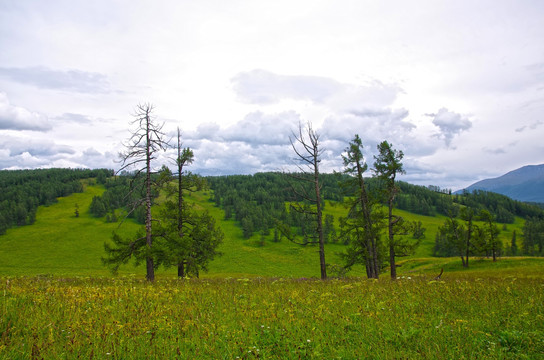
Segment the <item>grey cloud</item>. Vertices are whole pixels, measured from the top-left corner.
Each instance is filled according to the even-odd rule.
[[[504,154],[506,153],[506,150],[503,148],[497,148],[493,149],[489,148],[483,148],[483,150],[484,152],[497,155]]]
[[[0,149],[5,149],[9,150],[11,156],[16,156],[27,153],[33,156],[44,157],[48,157],[58,155],[58,154],[71,155],[76,153],[74,149],[65,145],[59,145],[52,141],[48,140],[39,140],[15,137],[4,137],[0,142]]]
[[[58,120],[68,122],[72,122],[80,124],[88,124],[92,123],[91,119],[85,115],[73,113],[65,113],[60,116],[55,118],[55,120]]]
[[[254,146],[261,145],[289,145],[289,136],[292,130],[296,128],[301,120],[299,115],[293,111],[291,111],[275,114],[265,114],[259,111],[247,114],[244,118],[233,126],[225,130],[222,135],[222,138],[227,141],[239,141],[250,144]]]
[[[354,135],[358,134],[364,142],[375,145],[385,139],[395,140],[399,141],[410,136],[411,132],[416,126],[406,120],[409,113],[406,109],[399,109],[395,110],[389,109],[380,109],[379,111],[375,110],[352,112],[352,114],[340,116],[332,116],[325,119],[322,129],[323,134],[327,140],[336,140],[345,144],[353,139]]]
[[[392,104],[401,89],[396,86],[388,85],[375,81],[365,86],[342,83],[330,78],[314,76],[291,76],[275,74],[264,70],[252,70],[252,71],[240,73],[232,79],[234,91],[244,101],[255,104],[273,104],[285,99],[302,100],[311,101],[318,104],[324,104],[334,109],[342,111],[355,111],[361,108],[372,106],[382,107]]]
[[[51,163],[49,159],[42,159],[33,156],[28,153],[24,153],[19,155],[13,156],[9,156],[9,151],[0,149],[0,154],[7,153],[7,155],[0,157],[0,169],[8,170],[21,169],[28,169],[39,168]]]
[[[293,156],[289,143],[289,135],[298,125],[300,118],[297,113],[289,111],[284,113],[272,114],[265,114],[261,112],[248,113],[241,121],[224,129],[215,124],[207,124],[199,127],[196,132],[187,134],[183,146],[190,146],[195,152],[195,161],[190,170],[204,175],[231,174],[247,174],[264,171],[278,171],[290,164]]]
[[[528,127],[530,130],[534,130],[544,124],[544,121],[540,120],[538,120],[529,125],[525,125],[515,129],[516,132],[522,132],[526,130]]]
[[[48,120],[47,117],[41,114],[27,110],[27,109],[10,104],[9,100],[6,94],[0,92],[0,130],[22,130],[45,131],[51,130],[51,125]]]
[[[442,108],[435,114],[425,114],[428,116],[433,117],[432,123],[440,129],[440,137],[443,137],[445,142],[449,147],[454,136],[460,134],[460,133],[469,129],[472,127],[472,123],[469,119],[465,117],[460,114],[450,111],[446,108]]]
[[[110,93],[110,85],[106,76],[102,74],[77,70],[69,70],[63,71],[55,70],[45,67],[37,67],[15,68],[0,67],[0,76],[16,82],[35,86],[42,89],[50,89],[61,90],[84,93]]]
[[[83,155],[87,157],[93,157],[102,156],[102,154],[93,148],[89,148],[84,151],[83,150]]]
[[[249,72],[240,73],[233,78],[234,88],[235,92],[243,99],[251,103],[263,104],[276,103],[283,99],[288,98],[303,100],[311,100],[315,102],[322,102],[336,92],[340,91],[342,85],[335,81],[324,77],[306,76],[289,76],[279,75],[263,70],[256,69]]]
[[[215,138],[218,134],[220,130],[220,128],[218,124],[214,123],[206,123],[198,125],[197,130],[197,138],[202,139],[211,139]]]
[[[89,148],[81,152],[76,151],[72,148],[68,146],[56,144],[54,142],[46,140],[29,140],[24,138],[8,137],[0,141],[0,169],[16,169],[39,168],[61,167],[86,168],[114,168],[119,165],[115,162],[117,155],[110,152],[102,153],[93,148]]]
[[[544,62],[540,62],[542,63],[537,63],[526,66],[525,68],[529,73],[529,77],[527,80],[527,85],[542,84],[544,81]]]
[[[0,151],[3,155],[0,160],[0,169],[21,169],[28,168],[51,167],[59,164],[76,153],[73,149],[67,146],[55,144],[54,142],[47,140],[39,140],[15,137],[3,137],[0,141]]]
[[[83,165],[80,167],[97,168],[109,168],[114,169],[120,164],[116,162],[118,158],[118,154],[116,154],[109,152],[102,153],[93,148],[88,148],[81,153],[74,156],[72,156],[71,160],[78,163]]]

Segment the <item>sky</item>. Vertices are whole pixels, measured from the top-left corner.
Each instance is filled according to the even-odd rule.
[[[418,185],[432,185],[458,190],[482,179],[496,177],[523,166],[544,163],[544,1],[534,0],[451,1],[287,0],[234,0],[230,1],[110,0],[81,1],[69,0],[1,0],[0,5],[0,169],[18,169],[59,167],[120,169],[119,155],[131,134],[136,105],[153,104],[155,120],[175,143],[176,129],[180,127],[183,145],[194,150],[195,160],[189,170],[204,175],[250,174],[265,171],[290,171],[296,158],[289,141],[295,131],[309,123],[319,136],[322,151],[321,172],[342,171],[342,153],[357,133],[362,139],[366,161],[372,167],[377,144],[385,140],[404,153],[403,163],[406,173],[400,179]],[[155,164],[173,164],[174,151],[162,153]]]

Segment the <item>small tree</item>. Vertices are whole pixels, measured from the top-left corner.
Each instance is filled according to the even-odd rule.
[[[75,207],[74,214],[76,218],[78,218],[80,214],[79,211],[79,206],[76,202]]]
[[[143,177],[144,196],[138,199],[132,206],[132,211],[136,210],[141,204],[145,204],[145,234],[139,233],[133,239],[122,239],[115,234],[113,238],[115,247],[105,244],[105,248],[107,255],[103,260],[104,264],[112,266],[115,272],[121,263],[126,263],[130,257],[135,256],[138,262],[141,256],[145,257],[146,267],[146,278],[149,282],[154,280],[154,263],[152,246],[153,242],[152,221],[151,207],[153,198],[152,188],[154,184],[152,179],[153,169],[153,162],[160,151],[165,151],[168,147],[168,143],[165,139],[165,135],[162,131],[163,124],[158,124],[153,116],[153,104],[138,104],[131,125],[135,126],[131,136],[125,146],[125,152],[120,153],[122,165],[118,172],[135,169],[134,178],[132,184],[136,184],[135,180]],[[145,246],[145,251],[140,247]],[[135,189],[131,187],[131,192]]]
[[[188,275],[199,275],[200,270],[206,270],[208,263],[218,254],[217,249],[223,238],[223,233],[215,224],[215,220],[206,212],[198,211],[192,203],[188,203],[185,198],[186,192],[191,192],[204,188],[204,183],[201,178],[183,169],[194,161],[193,151],[189,148],[182,148],[180,129],[178,127],[177,140],[177,156],[175,161],[177,169],[175,186],[171,181],[174,177],[168,168],[164,167],[161,173],[165,187],[166,200],[162,204],[158,217],[160,240],[160,247],[159,263],[166,267],[177,266],[178,272],[178,277],[182,278]]]
[[[396,184],[396,175],[405,173],[403,166],[402,161],[404,155],[402,151],[393,149],[391,144],[384,140],[377,146],[379,154],[375,156],[375,160],[373,172],[379,180],[388,209],[387,221],[388,223],[388,241],[390,269],[391,278],[396,280],[396,263],[395,259],[397,255],[405,254],[413,249],[407,241],[400,241],[402,238],[395,239],[395,235],[405,235],[409,229],[400,216],[393,215],[394,201],[396,196],[400,190]]]
[[[524,255],[529,255],[533,256],[538,255],[544,255],[544,221],[535,217],[530,218],[526,219],[523,229],[522,238],[523,236],[522,247]]]
[[[460,209],[459,215],[461,219],[465,221],[466,227],[464,233],[465,241],[464,246],[461,242],[461,248],[465,247],[464,248],[465,256],[465,261],[463,262],[463,266],[469,268],[469,256],[472,244],[472,237],[474,230],[473,220],[475,215],[475,213],[473,209],[469,207],[464,207]]]
[[[516,235],[516,230],[514,230],[512,234],[511,244],[510,251],[512,256],[516,256],[518,253],[518,249]]]
[[[436,256],[458,256],[461,258],[463,267],[469,267],[469,254],[475,250],[485,251],[485,246],[481,244],[482,239],[480,228],[474,225],[472,221],[474,214],[472,209],[459,210],[454,207],[449,210],[448,217],[439,228],[436,236],[434,254]],[[461,222],[460,219],[465,219],[466,225]]]
[[[383,227],[383,215],[379,209],[379,203],[369,193],[363,176],[368,167],[365,161],[362,151],[363,146],[361,140],[357,134],[350,143],[343,156],[344,168],[344,174],[348,175],[343,185],[348,189],[350,196],[346,202],[349,208],[349,213],[347,218],[341,222],[343,231],[342,236],[351,238],[350,246],[344,256],[348,268],[359,262],[364,262],[368,278],[378,278],[380,270],[379,251],[380,234]]]
[[[486,239],[487,249],[491,252],[494,263],[495,262],[502,249],[502,244],[498,236],[500,230],[494,221],[494,217],[490,212],[486,210],[482,210],[480,213],[480,218],[484,223],[484,232]]]

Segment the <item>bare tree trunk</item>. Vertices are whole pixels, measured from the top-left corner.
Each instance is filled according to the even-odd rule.
[[[321,201],[319,181],[318,160],[317,155],[314,162],[315,164],[314,169],[315,167],[314,175],[315,189],[317,204],[316,202],[317,212],[317,227],[319,243],[320,266],[321,274],[321,279],[323,280],[327,278],[325,257],[324,240],[323,228],[322,221],[322,206]]]
[[[151,141],[150,136],[151,132],[150,125],[150,120],[151,122],[149,111],[146,114],[146,125],[147,129],[146,134],[146,222],[145,226],[146,230],[146,244],[150,253],[152,246],[152,227],[151,204],[151,199],[152,195],[151,190],[151,154],[150,147]],[[152,256],[149,253],[146,259],[146,279],[149,281],[154,281],[155,276],[154,273],[154,264]]]
[[[319,135],[313,131],[311,124],[308,122],[307,131],[307,140],[303,133],[303,126],[299,124],[298,136],[294,134],[294,140],[290,138],[291,144],[294,151],[303,165],[299,167],[303,174],[298,179],[313,185],[313,190],[314,194],[310,195],[303,187],[299,194],[293,186],[294,193],[306,200],[316,205],[316,211],[311,213],[316,216],[316,221],[317,241],[311,242],[319,244],[320,270],[322,280],[327,279],[324,243],[324,237],[322,219],[322,205],[320,192],[319,175],[319,164],[322,151],[319,147]],[[300,151],[297,149],[296,142],[303,148]],[[305,240],[304,244],[311,243]]]
[[[178,235],[180,239],[184,237],[183,230],[183,224],[184,220],[183,211],[183,192],[182,177],[183,167],[181,143],[181,133],[178,127],[178,142],[177,147],[178,155],[177,159],[178,173]],[[185,278],[185,272],[184,259],[178,265],[178,278]]]

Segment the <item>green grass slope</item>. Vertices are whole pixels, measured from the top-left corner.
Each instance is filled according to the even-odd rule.
[[[100,259],[104,254],[103,243],[109,240],[114,230],[125,236],[133,235],[139,226],[130,220],[125,221],[118,229],[119,223],[108,223],[89,214],[88,209],[93,196],[99,195],[105,190],[101,187],[88,185],[84,192],[62,198],[54,205],[39,208],[34,225],[10,229],[0,239],[0,275],[37,275],[44,274],[58,276],[109,276],[109,270],[102,265]],[[214,216],[226,235],[219,249],[223,254],[210,264],[208,273],[202,275],[208,277],[255,277],[259,276],[274,277],[319,277],[319,260],[317,246],[302,246],[294,244],[285,239],[276,243],[272,241],[273,233],[266,237],[263,246],[260,233],[249,239],[243,238],[241,229],[234,220],[224,220],[224,212],[209,201],[209,193],[200,192],[190,195],[188,200],[196,202],[201,208],[206,209]],[[426,237],[413,256],[398,259],[402,265],[399,269],[399,274],[433,274],[443,267],[448,271],[463,271],[459,259],[431,258],[436,233],[445,218],[423,216],[401,211],[396,212],[408,220],[421,222],[426,229]],[[341,265],[341,260],[338,254],[344,251],[345,246],[338,244],[326,244],[326,262]],[[521,235],[522,219],[517,219],[515,224],[508,225],[500,232],[504,243],[508,244],[515,229]],[[343,205],[327,202],[325,212],[334,215],[335,219],[346,214]],[[138,278],[145,275],[144,267],[136,268],[130,264],[119,269],[121,274],[135,274]],[[507,268],[510,272],[525,261],[501,259],[501,265],[492,264],[496,268]],[[469,271],[491,268],[485,260],[475,258]],[[175,277],[175,269],[159,270],[158,276]],[[348,275],[353,276],[365,276],[364,269],[358,266]],[[74,217],[75,203],[79,204],[80,216]],[[537,268],[544,263],[534,260]]]
[[[48,207],[40,206],[37,213],[36,222],[32,225],[9,229],[5,235],[0,236],[0,274],[7,275],[41,275],[39,274],[70,276],[79,275],[108,275],[108,270],[101,265],[101,257],[104,253],[103,247],[104,241],[111,237],[112,231],[117,230],[118,224],[107,223],[102,219],[94,218],[88,211],[90,203],[93,197],[101,194],[105,190],[98,186],[86,186],[85,192],[58,199],[57,203]],[[126,221],[118,231],[123,234],[130,234],[135,232],[137,225],[130,221]],[[75,216],[75,203],[79,205],[80,217]]]

